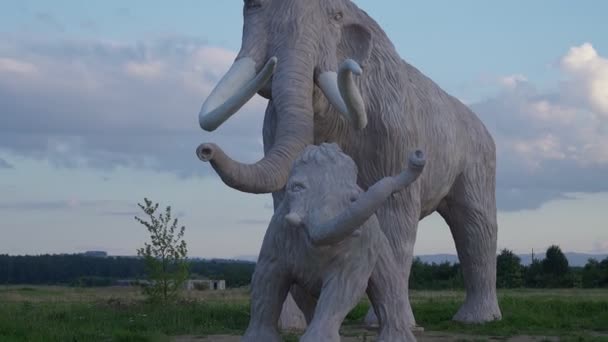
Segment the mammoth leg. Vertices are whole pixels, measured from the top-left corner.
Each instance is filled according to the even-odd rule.
[[[464,303],[453,318],[454,320],[467,323],[480,323],[500,319],[501,315],[496,296],[496,264],[497,230],[495,195],[495,183],[493,173],[482,167],[476,167],[466,171],[457,180],[451,191],[441,204],[438,210],[449,226],[453,236],[462,269],[466,294],[466,298]]]
[[[278,321],[282,306],[290,287],[291,283],[287,274],[280,265],[275,262],[264,260],[260,260],[256,266],[251,285],[251,316],[248,328],[241,341],[246,342],[252,342],[263,341],[276,342],[283,341],[278,329]]]
[[[350,269],[336,270],[336,274],[331,277],[331,279],[324,284],[315,310],[314,317],[303,336],[301,337],[300,342],[340,342],[339,330],[343,321],[348,314],[358,303],[365,292],[369,277],[369,273],[362,272],[356,268],[351,267]]]
[[[403,289],[407,287],[407,285],[402,277],[394,273],[380,271],[382,270],[399,268],[399,266],[396,262],[387,240],[384,240],[385,244],[378,249],[380,251],[376,265],[368,284],[367,293],[379,322],[380,328],[378,341],[389,342],[410,342],[416,340],[411,331],[410,325],[407,319],[403,308],[409,305],[407,294]]]
[[[305,330],[307,325],[307,319],[298,306],[302,307],[305,303],[300,303],[299,296],[294,296],[289,292],[283,304],[279,322],[279,328],[282,330]],[[277,126],[277,119],[278,121],[276,110],[272,101],[270,101],[265,114],[263,128],[263,137],[264,151],[265,155],[269,153],[270,150],[275,143]],[[283,198],[284,190],[274,192],[272,195],[274,207],[275,213]],[[297,301],[299,305],[295,305]]]
[[[293,284],[289,293],[288,293],[282,306],[279,322],[279,329],[286,331],[304,331],[312,318],[315,303],[313,302],[314,298],[310,297],[305,291],[296,284]],[[283,197],[283,191],[273,193],[273,198],[275,210],[276,211]]]
[[[291,288],[290,293],[298,307],[301,310],[305,317],[307,324],[310,324],[313,318],[317,303],[317,299],[311,295],[304,289],[295,283]]]
[[[393,273],[395,277],[399,277],[406,297],[406,300],[402,309],[404,313],[408,326],[412,328],[416,327],[416,323],[410,303],[408,286],[411,267],[413,260],[413,253],[420,213],[420,205],[418,195],[418,187],[414,183],[410,189],[393,194],[386,204],[376,212],[381,228],[388,240],[395,257],[396,267],[380,264],[377,267],[379,272],[388,273]],[[365,319],[366,326],[376,326],[378,322],[374,311],[371,307]]]

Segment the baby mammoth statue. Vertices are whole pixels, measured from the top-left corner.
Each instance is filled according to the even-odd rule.
[[[283,303],[292,284],[298,284],[314,301],[309,308],[302,308],[309,321],[309,326],[299,341],[340,341],[339,329],[348,312],[354,308],[366,291],[378,316],[380,327],[378,341],[392,342],[415,341],[403,309],[407,300],[403,278],[380,270],[399,269],[399,265],[374,213],[392,194],[404,189],[416,180],[424,168],[425,158],[421,151],[413,152],[409,158],[408,168],[399,175],[382,179],[365,192],[357,185],[357,168],[353,160],[341,151],[337,144],[323,144],[319,146],[309,146],[295,161],[286,186],[286,194],[272,218],[265,236],[251,286],[251,320],[242,341],[281,341],[277,324]]]

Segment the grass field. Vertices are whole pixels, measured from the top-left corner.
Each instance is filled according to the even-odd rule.
[[[242,334],[249,320],[248,293],[244,290],[232,290],[220,292],[190,292],[179,303],[164,305],[155,305],[145,302],[138,290],[127,288],[94,288],[90,289],[55,287],[12,286],[0,288],[0,341],[170,341],[177,336],[203,336],[217,334]],[[576,341],[608,341],[608,290],[511,290],[500,292],[500,303],[504,317],[502,321],[483,325],[461,325],[450,320],[464,297],[461,292],[438,291],[417,291],[412,293],[412,302],[417,322],[427,331],[455,334],[454,340],[487,340],[490,336],[502,339],[512,336],[544,336]],[[368,307],[367,302],[362,302],[348,317],[344,325],[344,335],[369,334],[358,326]],[[286,340],[296,341],[296,336],[286,336]]]

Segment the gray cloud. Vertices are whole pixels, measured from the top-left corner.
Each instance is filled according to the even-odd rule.
[[[0,159],[0,169],[13,169],[14,167],[14,166],[5,160],[1,158]]]
[[[66,201],[29,201],[25,202],[0,203],[0,210],[10,210],[29,211],[52,210],[65,209],[69,207]]]
[[[119,166],[141,168],[172,172],[181,176],[189,176],[210,173],[210,167],[199,162],[194,152],[199,143],[210,141],[217,142],[237,159],[249,162],[261,157],[262,149],[259,143],[264,106],[261,100],[254,101],[215,134],[206,134],[198,128],[197,114],[203,100],[234,59],[235,53],[206,45],[203,41],[181,37],[172,37],[145,43],[121,44],[87,41],[66,41],[53,43],[18,39],[7,39],[0,47],[0,54],[14,56],[5,61],[4,73],[10,73],[12,77],[0,77],[0,100],[7,115],[0,116],[0,148],[29,158],[46,159],[56,166],[73,168],[85,166],[103,169],[111,169]]]
[[[498,152],[498,190],[497,195],[500,209],[507,211],[537,208],[549,200],[569,198],[566,194],[576,192],[594,193],[608,191],[608,117],[596,105],[598,94],[574,93],[570,89],[593,89],[586,84],[596,82],[597,75],[591,80],[581,78],[578,71],[574,74],[567,68],[561,68],[562,74],[566,80],[556,86],[556,90],[544,91],[538,89],[521,75],[508,76],[502,80],[504,87],[502,92],[493,97],[472,105],[472,109],[478,113],[496,140]],[[562,59],[571,61],[571,56],[573,49]],[[586,70],[584,64],[578,67]],[[588,49],[591,45],[583,45]],[[598,63],[592,59],[590,63]]]
[[[267,225],[269,222],[269,220],[251,219],[243,219],[237,221],[237,224],[246,225]]]
[[[552,200],[569,200],[574,198],[566,195],[562,192],[558,190],[549,190],[533,188],[497,188],[497,205],[500,210],[509,212],[525,210],[533,210],[538,209],[545,203]]]
[[[133,211],[105,211],[101,213],[101,215],[105,216],[122,217],[126,217],[124,216],[131,217],[139,216],[142,214],[141,212]]]
[[[146,214],[142,212],[138,206],[131,203],[121,203],[120,208],[122,209],[113,209],[100,211],[99,214],[103,216],[125,217],[132,217],[137,216],[141,218],[145,218]],[[187,216],[186,212],[182,211],[172,212],[172,217],[175,218],[181,219]],[[164,213],[165,207],[159,204],[159,211]],[[115,204],[113,207],[114,208],[118,207]]]
[[[100,210],[103,212],[111,212],[109,208],[132,206],[132,205],[123,201],[113,200],[86,200],[68,199],[66,200],[22,201],[12,202],[0,202],[0,210],[32,211],[46,211],[86,209]]]
[[[7,36],[0,40],[0,101],[3,105],[0,121],[0,149],[19,156],[48,161],[57,167],[112,169],[118,167],[141,168],[170,172],[182,177],[203,176],[213,173],[211,168],[197,160],[194,151],[201,142],[215,141],[237,160],[251,162],[262,156],[261,129],[265,102],[258,98],[213,134],[202,132],[198,126],[197,114],[203,100],[231,63],[236,52],[210,46],[203,40],[184,37],[172,37],[129,44],[95,41],[46,41]],[[579,66],[574,76],[551,91],[539,90],[521,74],[503,78],[503,91],[493,97],[471,105],[494,135],[498,148],[498,201],[500,209],[510,211],[536,208],[550,200],[566,198],[569,192],[591,192],[608,191],[608,123],[604,115],[598,115],[593,108],[603,108],[597,98],[579,94],[572,96],[571,91],[577,82],[587,84],[585,69],[570,60],[569,68]],[[106,214],[132,213],[128,210],[107,210]],[[572,72],[564,68],[564,75],[568,77]]]

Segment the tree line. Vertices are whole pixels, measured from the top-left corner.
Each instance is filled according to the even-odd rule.
[[[25,284],[103,286],[111,285],[117,279],[146,279],[145,264],[143,258],[125,257],[111,257],[101,258],[75,254],[67,255],[14,256],[0,255],[0,284]],[[502,288],[589,288],[608,287],[608,257],[601,261],[590,259],[584,267],[570,267],[567,259],[558,246],[552,246],[547,249],[544,259],[534,259],[530,265],[522,265],[519,257],[509,250],[503,249],[497,257],[497,287]],[[412,274],[410,278],[410,289],[459,289],[464,287],[461,268],[458,263],[425,263],[416,258],[412,266]],[[228,287],[239,287],[249,285],[256,264],[239,261],[211,260],[188,260],[188,268],[192,278],[203,277],[213,279],[225,279]]]
[[[66,285],[93,286],[108,286],[121,279],[143,280],[147,278],[144,259],[132,257],[94,257],[77,254],[65,255],[16,256],[0,255],[0,284]],[[224,279],[228,287],[239,287],[249,284],[255,267],[254,263],[238,261],[206,260],[189,260],[187,263],[191,278]]]
[[[533,259],[530,265],[522,265],[519,257],[508,249],[503,249],[497,257],[497,288],[591,288],[608,287],[608,257],[601,261],[590,259],[584,267],[570,267],[567,259],[559,247],[554,245],[548,248],[543,259]],[[430,264],[424,263],[419,259],[415,259],[412,266],[412,271],[410,279],[410,289],[458,289],[464,287],[461,268],[458,263],[452,264],[448,262],[438,264],[434,263]]]

